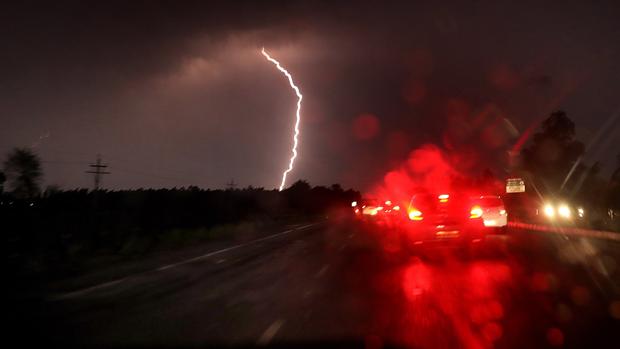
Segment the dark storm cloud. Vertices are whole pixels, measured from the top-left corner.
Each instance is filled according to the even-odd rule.
[[[614,63],[619,57],[617,11],[612,5],[600,6],[545,5],[476,2],[451,6],[369,2],[177,2],[136,1],[22,6],[2,12],[0,37],[4,46],[0,62],[0,117],[11,126],[0,131],[0,149],[4,152],[14,145],[30,145],[42,135],[51,134],[36,147],[44,159],[60,162],[46,164],[47,181],[69,187],[90,185],[80,166],[67,165],[62,162],[84,163],[101,152],[115,173],[105,180],[109,187],[168,186],[196,185],[220,187],[232,177],[242,185],[276,186],[289,154],[291,118],[294,98],[282,77],[257,54],[263,44],[293,72],[305,95],[300,157],[291,178],[306,178],[315,183],[343,182],[347,185],[368,186],[418,145],[431,141],[446,147],[446,133],[451,137],[447,146],[489,152],[490,163],[480,162],[479,166],[498,165],[503,149],[491,133],[470,125],[477,118],[493,124],[505,117],[521,131],[553,109],[563,107],[587,133],[594,133],[616,107],[619,72]],[[357,115],[374,114],[380,125],[378,133],[370,139],[359,139],[353,130]]]

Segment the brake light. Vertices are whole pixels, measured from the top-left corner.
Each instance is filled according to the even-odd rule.
[[[470,212],[470,218],[475,219],[475,218],[479,218],[482,216],[483,212],[482,208],[480,206],[476,205],[474,206],[473,206]]]
[[[408,215],[410,220],[413,220],[418,221],[423,220],[423,216],[421,211],[412,208],[411,210],[410,208]]]
[[[399,209],[400,211],[400,207],[398,206],[394,206],[393,209],[394,210],[398,211]]]
[[[438,195],[438,198],[441,203],[443,203],[448,202],[449,196],[449,194],[442,194]]]

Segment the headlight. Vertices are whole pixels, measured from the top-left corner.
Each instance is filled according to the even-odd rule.
[[[561,204],[558,209],[558,213],[561,217],[566,218],[570,218],[571,214],[571,211],[569,207],[565,204]]]
[[[544,213],[547,217],[552,218],[555,216],[555,211],[554,207],[550,204],[546,204],[543,209]]]
[[[585,214],[583,207],[582,209],[581,207],[577,209],[578,215],[580,217],[584,217],[584,212]]]

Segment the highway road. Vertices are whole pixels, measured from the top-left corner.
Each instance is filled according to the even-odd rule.
[[[114,277],[100,277],[85,284],[51,288],[40,295],[13,300],[10,333],[23,343],[85,347],[193,347],[197,346],[258,347],[356,347],[471,348],[620,347],[620,242],[612,240],[568,235],[513,228],[505,235],[487,237],[484,247],[472,253],[464,253],[449,246],[428,247],[416,252],[404,250],[390,229],[347,222],[324,221],[297,225],[270,232],[258,240],[224,246],[201,246],[174,260],[154,260],[144,268],[125,272],[120,267]]]

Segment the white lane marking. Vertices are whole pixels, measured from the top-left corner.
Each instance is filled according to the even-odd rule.
[[[113,286],[122,282],[128,278],[119,279],[104,283],[77,291],[67,293],[52,297],[53,300],[59,300],[78,297],[96,290],[104,288]]]
[[[223,249],[215,251],[199,256],[189,259],[157,268],[156,271],[161,271],[172,268],[178,266],[190,263],[213,256],[221,253],[226,252],[257,243],[290,233],[294,231],[299,230],[315,225],[317,223],[313,223],[293,229],[286,230],[286,231],[271,235],[261,238],[253,240],[249,242],[233,246]]]
[[[215,251],[199,256],[195,257],[175,263],[163,266],[154,270],[161,271],[176,267],[182,265],[190,263],[204,259],[215,255],[233,250],[258,242],[258,239],[250,242],[246,243]],[[287,230],[287,231],[269,236],[273,237],[292,232],[294,230]]]
[[[294,231],[301,230],[318,224],[320,223],[312,223],[310,224],[304,225],[297,228],[288,230],[251,241],[246,243],[233,246],[208,253],[203,255],[160,267],[151,271],[162,271],[210,257],[218,254],[237,249],[243,247],[290,233]],[[52,300],[66,299],[71,298],[79,297],[96,290],[113,286],[125,281],[133,277],[149,272],[149,271],[140,273],[129,276],[83,289],[51,297]]]
[[[318,224],[320,223],[310,223],[312,224],[308,224],[301,226],[300,226],[294,229],[304,229]]]
[[[257,341],[257,344],[263,346],[269,344],[269,343],[277,333],[285,322],[285,320],[279,319],[275,321],[263,332],[263,333]]]

